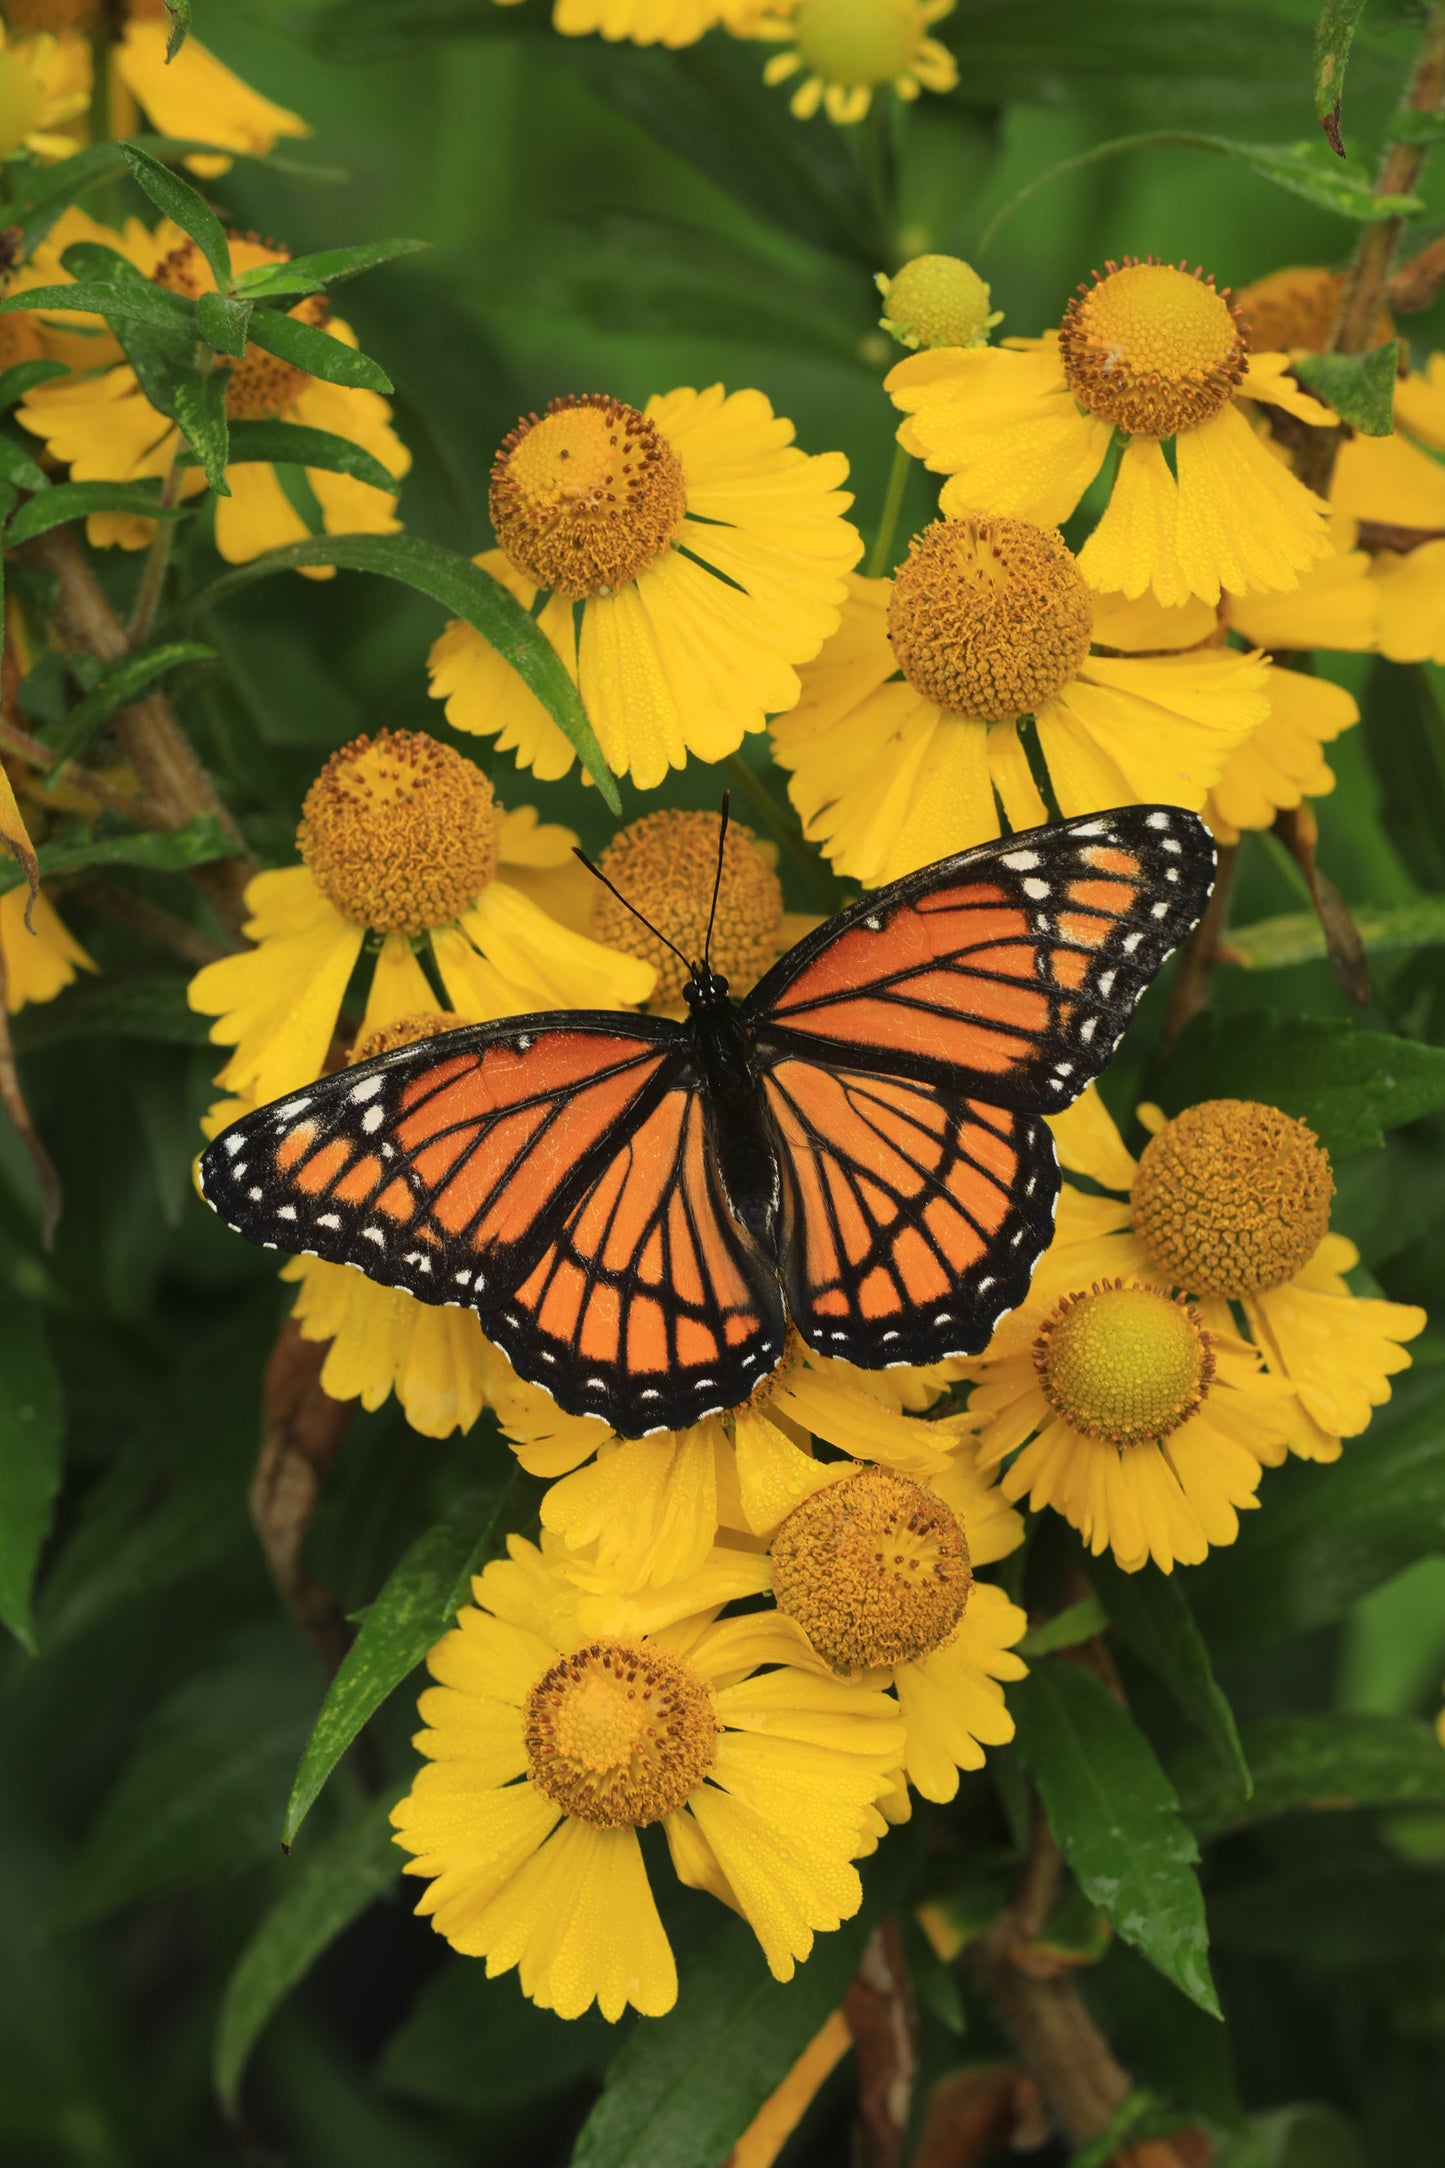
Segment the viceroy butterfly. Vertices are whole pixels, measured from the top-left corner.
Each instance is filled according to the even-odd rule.
[[[241,1118],[201,1155],[202,1193],[233,1229],[254,1242],[351,1265],[430,1304],[470,1305],[522,1376],[546,1386],[566,1411],[600,1416],[624,1437],[681,1427],[743,1402],[782,1356],[788,1317],[811,1348],[874,1369],[976,1353],[1024,1294],[1051,1232],[1060,1178],[1045,1115],[1063,1109],[1105,1066],[1141,993],[1204,909],[1215,857],[1203,823],[1177,807],[1132,806],[1011,835],[930,865],[862,898],[805,937],[737,1004],[707,962],[690,963],[686,1021],[614,1012],[557,1011],[469,1026],[375,1058]]]

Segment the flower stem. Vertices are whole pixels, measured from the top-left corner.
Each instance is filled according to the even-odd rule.
[[[1238,854],[1238,846],[1220,845],[1215,882],[1205,912],[1183,946],[1164,1030],[1164,1044],[1169,1045],[1207,1002],[1210,978],[1225,943],[1231,891]]]
[[[129,646],[134,650],[149,638],[157,615],[173,546],[175,521],[162,517],[156,521],[156,529],[147,552],[142,577],[126,632]],[[182,442],[178,439],[176,450],[164,482],[159,508],[163,515],[178,504],[184,471]]]
[[[867,563],[867,575],[871,578],[880,577],[891,571],[893,542],[906,488],[911,465],[910,456],[901,444],[896,444],[879,525]]]

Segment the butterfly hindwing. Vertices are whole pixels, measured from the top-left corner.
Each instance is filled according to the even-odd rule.
[[[982,1349],[1000,1318],[1020,1303],[1052,1228],[1060,1180],[1051,1136],[1044,1121],[921,1081],[852,1071],[784,1055],[767,1067],[764,1086],[784,1168],[783,1270],[790,1314],[810,1346],[869,1368],[926,1363]]]
[[[612,1155],[618,1133],[657,1098],[688,1051],[682,1027],[664,1021],[578,1011],[462,1028],[332,1076],[241,1119],[206,1149],[199,1164],[202,1192],[227,1223],[256,1243],[354,1266],[429,1303],[464,1303],[485,1311],[528,1270],[595,1163]]]
[[[1008,836],[926,868],[866,897],[809,935],[777,963],[744,1003],[744,1015],[764,1048],[787,1049],[817,1061],[922,1078],[1022,1111],[1047,1114],[1068,1104],[1103,1068],[1144,989],[1202,912],[1213,879],[1214,849],[1196,816],[1176,808],[1137,805]]]
[[[744,1399],[783,1353],[785,1314],[776,1269],[727,1212],[708,1139],[703,1097],[694,1077],[683,1077],[646,1113],[594,1176],[546,1251],[511,1300],[483,1318],[485,1327],[523,1376],[543,1382],[569,1412],[602,1414],[624,1436],[681,1428]]]

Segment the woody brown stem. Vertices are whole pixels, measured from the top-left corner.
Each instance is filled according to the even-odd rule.
[[[163,828],[169,825],[144,798],[117,788],[104,779],[70,762],[67,779],[71,787],[139,826]],[[55,766],[57,757],[54,751],[11,722],[0,720],[0,750],[44,773]]]
[[[1220,956],[1228,919],[1230,896],[1239,847],[1223,845],[1218,848],[1216,878],[1205,912],[1185,943],[1181,955],[1163,1035],[1166,1046],[1207,1003],[1210,978]]]
[[[901,2168],[917,2070],[916,2017],[910,1975],[896,1926],[891,1919],[883,1921],[868,1941],[857,1973],[844,1995],[843,2014],[854,2040],[858,2077],[858,2112],[856,2158],[860,2168]]]
[[[35,1129],[21,1088],[6,1002],[7,972],[4,956],[0,950],[0,1102],[10,1117],[35,1172],[42,1199],[41,1240],[47,1251],[52,1247],[55,1229],[62,1211],[63,1195],[59,1176]],[[27,933],[19,938],[33,938]]]
[[[240,856],[195,869],[195,877],[230,931],[239,931],[244,918],[243,889],[254,867],[238,827],[220,799],[164,694],[154,692],[116,712],[116,734],[163,826],[182,828],[199,812],[212,816],[236,847]],[[62,644],[70,652],[84,652],[106,665],[129,653],[127,635],[70,532],[58,527],[24,545],[22,553],[57,579],[59,590],[53,623]]]
[[[315,1647],[329,1675],[336,1673],[350,1643],[344,1617],[336,1597],[312,1577],[303,1562],[303,1551],[325,1480],[334,1464],[353,1413],[353,1403],[334,1400],[323,1392],[319,1375],[330,1344],[304,1340],[294,1319],[285,1321],[267,1363],[263,1392],[263,1428],[261,1448],[249,1495],[249,1509],[275,1585],[291,1613]]]

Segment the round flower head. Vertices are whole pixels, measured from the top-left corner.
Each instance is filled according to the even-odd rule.
[[[1238,1100],[1204,1101],[1167,1122],[1156,1107],[1139,1110],[1153,1135],[1136,1167],[1094,1092],[1053,1124],[1065,1167],[1129,1198],[1081,1198],[1066,1185],[1057,1239],[1042,1271],[1079,1274],[1083,1258],[1104,1271],[1154,1277],[1196,1298],[1207,1329],[1219,1339],[1236,1332],[1239,1319],[1271,1382],[1293,1389],[1287,1424],[1276,1444],[1262,1432],[1252,1443],[1262,1460],[1276,1462],[1288,1450],[1308,1459],[1336,1460],[1344,1438],[1360,1434],[1390,1394],[1389,1377],[1410,1363],[1401,1344],[1422,1331],[1426,1314],[1415,1307],[1353,1296],[1344,1277],[1359,1260],[1353,1244],[1328,1230],[1333,1181],[1327,1155],[1308,1125],[1264,1104]]]
[[[1004,1496],[1061,1512],[1096,1555],[1110,1549],[1124,1571],[1136,1571],[1151,1558],[1163,1570],[1201,1561],[1210,1548],[1235,1541],[1239,1510],[1254,1506],[1264,1458],[1281,1456],[1291,1420],[1292,1395],[1261,1372],[1256,1354],[1230,1330],[1218,1331],[1165,1287],[1142,1279],[1083,1279],[1095,1250],[1056,1243],[1026,1304],[1001,1326],[985,1354],[967,1366],[976,1381],[967,1415],[977,1429],[980,1466],[991,1469],[1015,1454],[1001,1480]]]
[[[686,972],[678,954],[700,959],[712,920],[710,956],[713,969],[727,979],[734,998],[746,993],[777,957],[817,921],[784,911],[781,887],[772,858],[748,828],[733,821],[728,826],[714,916],[714,884],[718,868],[719,819],[712,813],[669,809],[644,816],[617,834],[601,853],[600,867],[635,912],[599,883],[593,889],[589,926],[596,938],[614,949],[644,958],[658,973],[651,1007],[680,1015]],[[634,913],[640,913],[665,939],[652,935]]]
[[[512,1536],[508,1556],[473,1581],[474,1601],[428,1659],[435,1685],[421,1697],[423,1769],[391,1818],[427,1887],[418,1908],[460,1953],[485,1957],[490,1975],[518,1966],[523,1993],[563,2017],[578,2017],[595,2002],[611,2022],[629,2006],[659,2016],[676,2000],[676,1969],[644,1867],[637,1831],[660,1823],[679,1879],[719,1896],[750,1921],[775,1978],[789,1980],[819,1931],[835,1929],[862,1901],[854,1860],[872,1843],[872,1808],[902,1750],[895,1706],[875,1686],[822,1676],[788,1622],[765,1614],[718,1622],[721,1603],[764,1585],[764,1560],[721,1552],[646,1608],[578,1589],[551,1554]]]
[[[7,22],[0,22],[0,157],[9,158],[24,149],[44,161],[66,157],[80,147],[74,124],[89,104],[88,54],[73,41],[61,41],[47,31],[26,37],[25,9],[7,9]]]
[[[943,1388],[941,1373],[909,1368],[869,1374],[816,1354],[791,1335],[783,1359],[745,1404],[682,1430],[622,1441],[597,1419],[566,1416],[544,1390],[520,1380],[493,1350],[486,1389],[502,1429],[528,1473],[551,1481],[541,1509],[542,1525],[579,1555],[586,1551],[623,1591],[660,1586],[696,1571],[721,1528],[749,1538],[767,1538],[799,1501],[858,1461],[876,1462],[933,1481],[942,1477],[958,1444],[958,1423],[915,1420]],[[816,1458],[815,1442],[847,1458],[841,1461]]]
[[[1289,266],[1241,288],[1235,301],[1255,349],[1294,355],[1328,350],[1349,282],[1349,273],[1316,266]],[[1389,312],[1382,307],[1368,344],[1372,347],[1390,341],[1397,334]]]
[[[310,134],[301,118],[250,88],[191,35],[172,56],[167,53],[174,24],[162,0],[6,0],[5,17],[12,33],[50,33],[85,108],[92,96],[92,38],[104,38],[111,44],[111,134],[120,137],[137,134],[137,107],[145,114],[158,134],[204,141],[241,154],[265,155],[279,139]],[[228,171],[230,157],[195,153],[184,162],[203,177]]]
[[[879,326],[909,349],[949,346],[969,347],[986,341],[989,330],[1003,319],[1001,311],[989,312],[990,288],[965,260],[946,255],[926,254],[910,259],[891,279],[881,273],[874,279],[886,307]]]
[[[1022,1523],[980,1476],[966,1447],[925,1481],[882,1466],[853,1469],[835,1463],[821,1471],[819,1486],[787,1515],[773,1538],[770,1555],[773,1596],[779,1610],[797,1624],[822,1662],[837,1674],[890,1685],[897,1696],[906,1735],[900,1775],[927,1798],[942,1802],[956,1796],[959,1770],[982,1767],[985,1747],[1012,1739],[1014,1728],[999,1680],[1022,1678],[1027,1666],[1011,1651],[1026,1629],[1027,1616],[996,1587],[975,1579],[974,1568],[999,1558],[1023,1541]],[[900,1782],[884,1810],[890,1819],[906,1819],[908,1795]]]
[[[1048,818],[1018,726],[1026,718],[1065,817],[1132,802],[1162,801],[1199,809],[1233,751],[1268,713],[1263,659],[1212,647],[1185,654],[1118,654],[1098,622],[1107,615],[1057,531],[1020,518],[970,515],[934,523],[917,536],[893,581],[853,579],[842,626],[805,675],[799,705],[772,725],[776,758],[790,773],[789,792],[807,833],[843,873],[873,886],[1000,833],[999,805],[1013,830],[1041,824]]]
[[[103,344],[87,359],[86,373],[50,380],[30,391],[16,416],[79,481],[124,481],[167,476],[183,446],[178,427],[150,405],[131,366]],[[242,359],[216,356],[216,367],[225,372],[227,415],[233,421],[284,420],[348,438],[372,454],[399,484],[411,457],[390,426],[390,406],[375,392],[321,381],[253,345]],[[275,466],[247,460],[226,467],[229,494],[215,499],[215,541],[221,556],[242,564],[271,548],[307,538],[310,530],[286,494]],[[168,220],[151,233],[134,221],[118,232],[86,220],[87,236],[122,254],[157,285],[192,298],[216,289],[214,274],[196,243]],[[327,532],[396,532],[395,496],[350,475],[306,469]],[[86,531],[91,544],[141,548],[151,540],[155,523],[139,514],[110,511],[90,514]],[[357,343],[349,326],[330,315],[324,296],[307,296],[290,311],[293,317],[351,346]],[[286,260],[286,252],[247,235],[230,238],[231,261],[237,272]],[[188,468],[180,485],[183,498],[202,494],[208,486],[199,469]],[[62,284],[72,276],[56,263],[53,277]],[[331,568],[316,568],[316,576],[331,577]]]
[[[953,9],[954,0],[783,0],[766,8],[749,26],[751,36],[789,46],[766,63],[764,79],[770,86],[804,73],[790,100],[791,112],[801,121],[811,117],[822,107],[831,121],[844,125],[863,120],[875,94],[891,85],[900,97],[911,102],[924,89],[950,91],[958,80],[957,66],[949,50],[926,33]]]
[[[1123,448],[1106,509],[1079,556],[1088,584],[1134,597],[1151,590],[1162,603],[1295,586],[1300,572],[1328,548],[1323,504],[1302,486],[1256,434],[1235,398],[1271,403],[1310,425],[1333,426],[1336,417],[1287,378],[1288,355],[1253,352],[1238,311],[1204,274],[1152,261],[1127,260],[1079,291],[1056,334],[1002,346],[942,349],[903,360],[886,385],[907,417],[898,434],[906,448],[949,477],[940,504],[948,516],[975,508],[1047,523],[1066,519],[1097,475],[1117,435]]]
[[[713,388],[655,396],[641,412],[603,394],[553,400],[545,415],[526,417],[504,442],[493,467],[491,507],[499,548],[476,559],[530,610],[546,595],[537,621],[577,683],[610,768],[649,789],[689,756],[720,760],[799,695],[795,665],[812,657],[837,625],[845,578],[862,545],[847,519],[846,461],[840,453],[806,457],[762,394]],[[566,773],[575,757],[570,744],[513,670],[468,625],[451,624],[430,653],[431,688],[456,729],[490,735],[544,780]]]

